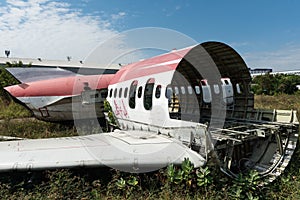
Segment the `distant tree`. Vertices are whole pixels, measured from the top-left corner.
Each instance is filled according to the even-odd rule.
[[[4,66],[0,66],[0,97],[3,101],[7,102],[11,101],[10,100],[6,94],[3,88],[10,85],[14,85],[19,83],[19,81],[14,78],[5,68],[14,67],[24,67],[23,63],[20,60],[19,62],[11,63],[7,62]],[[31,65],[30,63],[29,66]]]
[[[268,74],[257,76],[253,79],[253,83],[255,86],[253,89],[255,94],[260,94],[273,95],[275,91],[276,86],[277,88],[278,83],[274,76],[273,75],[268,73]]]
[[[281,93],[289,94],[293,94],[298,91],[297,85],[300,85],[300,76],[296,75],[282,75],[278,77],[279,81],[278,92]]]
[[[253,79],[252,90],[255,94],[261,94],[272,95],[280,93],[291,94],[293,94],[298,91],[297,85],[300,85],[300,76],[296,75],[278,74],[274,75],[270,74],[267,74],[263,75],[257,76]]]

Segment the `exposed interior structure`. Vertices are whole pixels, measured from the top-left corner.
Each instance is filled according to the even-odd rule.
[[[214,144],[217,155],[221,163],[221,169],[229,175],[235,177],[238,173],[253,170],[259,171],[261,175],[266,176],[271,180],[283,171],[287,164],[296,146],[298,125],[297,119],[294,111],[262,110],[254,110],[254,96],[250,90],[251,77],[248,68],[243,60],[237,52],[227,45],[217,42],[207,42],[195,47],[185,55],[179,64],[173,77],[172,82],[167,88],[165,97],[169,98],[169,110],[170,118],[174,119],[204,123],[209,125],[210,134]]]

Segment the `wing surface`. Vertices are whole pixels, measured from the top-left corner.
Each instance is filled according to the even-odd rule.
[[[58,168],[87,167],[97,167],[106,166],[129,172],[144,172],[156,170],[166,166],[171,163],[180,164],[185,158],[189,158],[196,167],[201,166],[205,163],[205,159],[198,154],[182,144],[178,141],[163,135],[152,134],[144,131],[116,131],[118,132],[96,134],[92,135],[72,137],[43,139],[29,139],[14,141],[0,142],[0,171],[21,170],[32,170]]]

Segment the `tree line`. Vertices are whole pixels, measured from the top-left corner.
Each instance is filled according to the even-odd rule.
[[[10,63],[8,62],[4,65],[0,65],[0,99],[7,101],[9,101],[10,100],[5,92],[3,88],[7,86],[14,85],[20,83],[4,68],[15,67],[24,67],[23,63],[20,61],[18,62]]]
[[[251,88],[254,93],[259,95],[263,94],[267,95],[286,94],[294,94],[298,92],[297,84],[298,85],[300,85],[300,77],[299,75],[291,74],[272,74],[268,73],[264,75],[260,75],[253,78]]]

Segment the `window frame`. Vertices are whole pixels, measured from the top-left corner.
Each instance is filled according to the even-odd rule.
[[[157,85],[155,91],[155,95],[156,99],[159,99],[161,97],[161,93],[162,87],[161,85]],[[159,89],[159,93],[158,91]]]
[[[139,81],[136,80],[132,81],[132,82],[129,89],[128,100],[129,107],[132,109],[135,109],[136,105],[136,94],[137,92],[138,82]]]
[[[151,79],[148,79],[145,85],[143,97],[143,104],[145,109],[147,110],[151,110],[153,105],[153,94],[155,83],[155,79],[153,78],[149,78]]]

